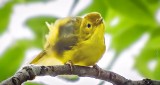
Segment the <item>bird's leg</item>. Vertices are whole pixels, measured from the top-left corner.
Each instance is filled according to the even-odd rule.
[[[73,73],[73,62],[70,60],[68,61],[64,64],[69,65],[71,73],[72,71]]]
[[[92,66],[94,67],[92,68],[95,68],[96,69],[98,73],[98,78],[100,75],[101,68],[96,64]]]

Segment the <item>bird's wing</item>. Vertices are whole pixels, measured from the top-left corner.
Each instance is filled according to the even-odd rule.
[[[64,51],[71,50],[73,46],[74,47],[78,42],[79,36],[80,27],[81,23],[81,18],[77,17],[72,17],[72,19],[69,19],[66,23],[59,26],[59,31],[58,29],[59,33],[58,31],[59,35],[58,33],[58,39],[53,47],[54,50],[59,54],[63,54]]]
[[[56,21],[55,26],[53,26],[53,30],[51,25],[49,36],[48,34],[49,41],[48,39],[47,41],[47,46],[43,49],[45,50],[40,53],[40,54],[36,56],[36,58],[32,60],[30,64],[47,65],[55,65],[59,64],[58,65],[62,64],[62,60],[61,62],[57,57],[58,56],[62,56],[64,51],[72,49],[72,47],[73,47],[77,44],[78,40],[79,29],[81,22],[81,18],[79,17],[72,17],[70,18],[66,18]],[[64,23],[62,22],[65,21]],[[56,33],[58,34],[53,34]],[[67,20],[64,20],[65,19]],[[52,44],[53,43],[55,44]],[[55,52],[52,52],[53,51]],[[54,54],[55,53],[57,54]]]

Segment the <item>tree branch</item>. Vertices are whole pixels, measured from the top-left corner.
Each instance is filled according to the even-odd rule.
[[[36,66],[30,65],[32,66],[27,66],[22,69],[23,70],[18,71],[15,75],[8,79],[0,83],[0,85],[20,85],[24,82],[28,80],[32,80],[37,76],[43,76],[48,75],[52,76],[63,75],[77,75],[81,77],[90,77],[103,80],[110,82],[114,85],[160,85],[160,81],[151,80],[149,79],[145,79],[137,81],[128,80],[122,76],[110,71],[106,71],[98,67],[89,67],[73,65],[73,66],[68,65],[64,65],[48,66]]]

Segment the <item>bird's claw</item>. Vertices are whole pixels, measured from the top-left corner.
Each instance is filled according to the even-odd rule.
[[[73,62],[70,60],[68,61],[64,64],[69,65],[71,73],[72,71],[73,73]]]

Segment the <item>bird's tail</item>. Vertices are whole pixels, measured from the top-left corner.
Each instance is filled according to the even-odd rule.
[[[64,65],[61,61],[56,58],[55,56],[49,54],[48,55],[46,51],[43,51],[39,53],[36,57],[36,58],[33,59],[30,63],[30,64],[39,65],[47,66],[60,65]],[[71,82],[79,80],[79,77],[76,75],[62,75],[58,76],[58,77],[67,81],[71,81]]]
[[[45,51],[43,51],[39,53],[30,63],[30,64],[39,65],[47,66],[58,65],[62,65],[63,63],[54,56],[50,54],[46,54],[48,53]]]

